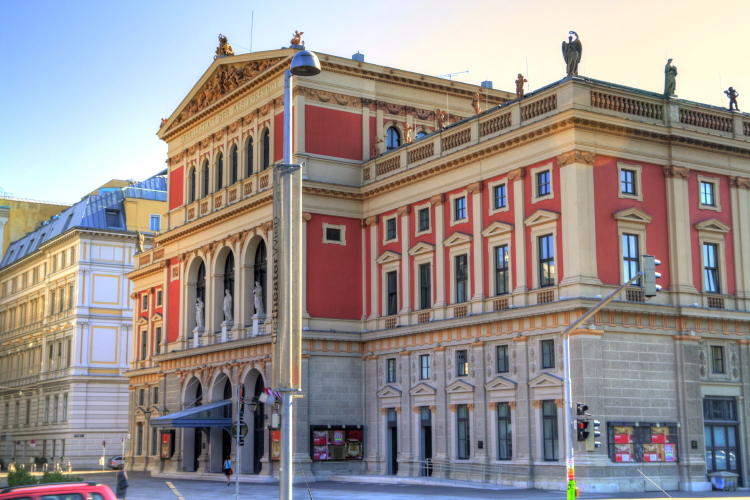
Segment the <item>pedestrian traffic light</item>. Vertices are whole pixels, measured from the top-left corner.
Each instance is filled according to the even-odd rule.
[[[586,450],[588,452],[594,452],[597,448],[601,446],[600,442],[596,440],[601,434],[599,429],[600,423],[598,420],[588,420],[587,423]]]
[[[587,409],[588,411],[588,406],[583,403],[576,403],[576,414],[577,416],[581,416],[586,415]]]
[[[645,297],[652,297],[656,296],[657,292],[661,290],[661,286],[656,284],[656,279],[661,277],[661,274],[655,271],[655,267],[662,263],[652,255],[643,255],[643,292]]]
[[[586,441],[589,434],[587,430],[588,422],[587,420],[577,420],[577,441]]]

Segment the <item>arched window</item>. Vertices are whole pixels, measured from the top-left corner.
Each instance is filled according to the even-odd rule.
[[[386,140],[386,144],[387,150],[391,150],[397,148],[401,145],[401,137],[399,132],[396,127],[389,127],[387,130]]]
[[[253,138],[249,137],[246,144],[246,176],[248,177],[253,174],[253,167],[254,151]]]
[[[223,158],[223,154],[219,153],[216,164],[217,170],[217,176],[216,189],[217,191],[223,188],[224,165]]]
[[[196,198],[196,168],[192,168],[189,173],[188,186],[188,199],[190,203],[194,202]]]
[[[200,299],[205,305],[205,296],[206,276],[206,272],[205,265],[202,261],[198,270],[196,284],[196,299]]]
[[[223,391],[223,399],[232,401],[232,386],[230,381],[226,380]],[[232,418],[232,405],[230,404],[223,407],[224,411],[224,418]]]
[[[196,398],[194,402],[194,406],[201,406],[202,404],[202,400],[203,394],[202,387],[199,382],[196,391]]]
[[[254,265],[254,281],[261,285],[263,292],[262,296],[263,300],[263,307],[264,311],[267,311],[266,304],[266,280],[267,264],[266,245],[262,240],[256,250]]]
[[[202,172],[203,176],[202,183],[203,181],[202,190],[202,197],[208,196],[209,192],[209,183],[210,179],[209,172],[209,166],[208,161],[205,161],[203,165]]]
[[[237,147],[233,146],[230,153],[230,185],[235,183],[238,179],[238,158]]]
[[[262,143],[263,151],[262,166],[261,170],[264,170],[270,166],[270,133],[268,129],[265,129],[262,136]]]
[[[226,259],[224,269],[224,276],[223,280],[224,290],[229,290],[233,298],[235,296],[234,289],[234,277],[235,267],[233,254],[229,253]]]

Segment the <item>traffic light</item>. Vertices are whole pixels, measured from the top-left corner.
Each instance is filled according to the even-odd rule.
[[[601,446],[600,442],[596,440],[601,434],[599,429],[600,423],[598,420],[588,420],[587,423],[587,435],[585,440],[586,442],[586,452],[594,452],[597,448]]]
[[[587,430],[588,422],[587,420],[577,420],[576,427],[577,425],[577,441],[586,441],[589,434]]]
[[[585,416],[588,409],[588,406],[583,403],[576,403],[576,415],[579,416]]]
[[[656,284],[656,279],[661,277],[661,274],[655,271],[655,267],[661,264],[661,262],[651,255],[643,255],[643,292],[645,297],[652,297],[656,296],[657,292],[661,290],[661,286]]]

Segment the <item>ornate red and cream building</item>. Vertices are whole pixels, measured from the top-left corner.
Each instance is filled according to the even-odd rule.
[[[589,454],[576,442],[576,475],[582,491],[647,490],[638,467],[666,489],[707,489],[707,473],[729,469],[747,484],[750,371],[750,116],[590,79],[563,79],[520,99],[508,93],[319,53],[323,71],[316,77],[295,77],[293,92],[294,162],[304,162],[303,394],[295,403],[295,458],[309,474],[322,477],[335,473],[449,477],[465,475],[490,482],[557,489],[564,485],[562,329],[638,270],[644,253],[659,257],[662,292],[646,302],[639,288],[629,288],[571,337],[573,400],[585,402],[602,425],[602,447]],[[224,431],[237,383],[245,384],[248,400],[270,384],[272,353],[266,314],[272,285],[266,257],[271,239],[272,164],[282,159],[283,73],[295,51],[284,49],[217,58],[158,132],[169,148],[169,207],[166,228],[130,275],[139,305],[155,303],[142,297],[163,294],[163,307],[142,309],[133,330],[145,339],[134,345],[131,371],[131,436],[141,426],[140,443],[130,442],[128,460],[136,469],[220,473],[223,457],[241,452],[243,473],[277,474],[273,407],[261,404],[243,414],[250,431],[242,448]],[[479,115],[471,108],[474,93],[481,92]]]

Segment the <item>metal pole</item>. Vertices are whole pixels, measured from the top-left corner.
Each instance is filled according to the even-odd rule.
[[[237,466],[236,464],[235,481],[236,482],[235,489],[235,496],[236,500],[239,500],[239,481],[241,458],[241,449],[239,445],[240,441],[241,419],[241,408],[243,404],[241,390],[242,392],[241,384],[237,384],[237,420],[235,442],[236,458]]]
[[[566,443],[565,451],[566,455],[567,489],[567,500],[575,500],[576,487],[574,467],[573,422],[572,397],[570,362],[570,354],[569,345],[571,332],[578,328],[586,321],[614,299],[615,296],[626,287],[641,277],[643,273],[639,272],[627,282],[622,285],[611,294],[590,309],[564,330],[563,335],[564,361],[564,395],[565,413],[564,432]]]

